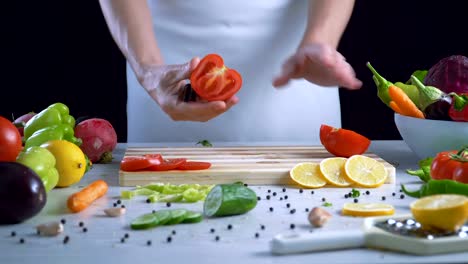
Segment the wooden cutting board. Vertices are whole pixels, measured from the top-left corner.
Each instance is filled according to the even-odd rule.
[[[322,146],[258,146],[252,147],[247,146],[243,147],[177,147],[165,148],[143,147],[128,147],[124,156],[140,155],[154,153],[160,153],[165,158],[185,158],[196,161],[207,161],[212,163],[212,167],[206,170],[192,171],[179,171],[175,170],[162,172],[150,171],[133,172],[119,171],[119,182],[121,186],[130,186],[143,185],[155,182],[178,184],[214,184],[229,183],[240,181],[252,185],[291,185],[295,184],[290,180],[289,171],[295,164],[302,162],[319,162],[325,158],[332,157]],[[389,163],[373,153],[365,153],[364,155],[374,158],[383,163],[389,173],[385,184],[395,184],[396,168]]]

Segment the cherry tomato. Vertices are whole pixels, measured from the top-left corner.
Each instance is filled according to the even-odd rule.
[[[207,162],[193,161],[188,161],[176,168],[179,170],[203,170],[207,169],[211,167],[211,163]]]
[[[362,154],[366,152],[371,142],[368,138],[355,132],[354,131],[340,128],[336,128],[323,124],[320,129],[320,139],[322,144],[327,150],[327,151],[336,156],[348,158],[354,155]]]
[[[159,158],[155,158],[144,156],[128,156],[123,158],[120,165],[120,169],[124,171],[137,171],[146,169],[149,167],[160,164],[161,162]]]
[[[441,179],[451,179],[459,182],[468,183],[468,150],[464,148],[460,151],[453,150],[441,152],[437,154],[432,163],[430,173],[432,179],[440,180]]]
[[[20,133],[14,124],[9,120],[1,116],[0,117],[0,161],[7,161],[14,162],[22,149],[22,139]]]
[[[184,158],[177,158],[173,159],[165,159],[159,164],[151,166],[145,169],[145,170],[154,171],[165,171],[172,170],[176,169],[184,163],[186,162],[186,159]]]
[[[191,74],[190,78],[191,86],[200,97],[208,101],[227,100],[238,92],[242,85],[242,79],[240,74],[235,70],[225,66],[222,57],[216,54],[209,54],[203,58]]]

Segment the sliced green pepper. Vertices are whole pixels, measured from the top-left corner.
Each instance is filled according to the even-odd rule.
[[[19,154],[17,158],[17,162],[22,164],[28,167],[34,171],[41,179],[45,186],[47,193],[57,185],[59,178],[59,174],[55,166],[56,160],[54,156],[48,149],[37,146],[33,146],[33,147],[26,149]]]
[[[73,128],[75,125],[75,121],[74,117],[69,114],[69,108],[65,104],[61,103],[54,103],[43,110],[37,114],[26,123],[24,129],[24,137],[25,141],[34,134],[37,130],[50,126],[62,124],[66,124]]]
[[[34,146],[39,146],[44,143],[51,140],[66,140],[71,142],[79,146],[82,142],[80,138],[76,138],[74,135],[74,131],[72,127],[67,124],[60,124],[56,125],[52,125],[38,130],[33,133],[25,142],[25,149]]]

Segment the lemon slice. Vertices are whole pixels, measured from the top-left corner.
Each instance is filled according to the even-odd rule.
[[[374,216],[393,215],[395,210],[393,206],[389,204],[379,203],[345,203],[343,206],[342,213],[343,215],[354,216],[364,216],[362,217]]]
[[[448,194],[444,194],[440,195],[434,195],[425,197],[417,200],[411,203],[410,206],[411,211],[415,220],[419,222],[424,229],[433,229],[445,231],[456,231],[464,224],[468,217],[468,198],[462,195]]]
[[[345,165],[345,169],[347,180],[361,187],[366,187],[371,188],[378,187],[384,183],[387,177],[387,171],[383,164],[375,159],[366,156],[360,155],[355,155],[347,159]]]
[[[323,177],[320,171],[319,164],[310,162],[303,162],[305,163],[300,163],[296,165],[291,169],[290,174],[291,179],[296,183],[302,186],[310,188],[319,188],[324,186],[327,182]]]
[[[352,185],[346,178],[344,167],[347,160],[346,158],[338,157],[332,157],[324,159],[320,162],[320,171],[325,179],[331,184],[337,186],[342,187],[346,187]]]

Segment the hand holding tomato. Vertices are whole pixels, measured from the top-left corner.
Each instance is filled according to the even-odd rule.
[[[359,89],[363,83],[355,77],[355,73],[352,67],[339,52],[328,46],[321,44],[306,44],[298,49],[295,54],[290,57],[283,65],[281,73],[274,79],[273,84],[276,87],[280,87],[285,85],[292,79],[303,78],[310,82],[323,86],[339,86],[351,89]]]
[[[160,65],[144,66],[142,70],[138,72],[138,79],[140,83],[146,90],[153,99],[172,120],[179,121],[198,121],[205,122],[227,111],[231,107],[238,102],[238,98],[234,96],[224,100],[187,102],[180,100],[180,93],[182,92],[185,81],[189,79],[193,71],[200,62],[199,58],[194,58],[189,62],[184,64],[174,65]]]

